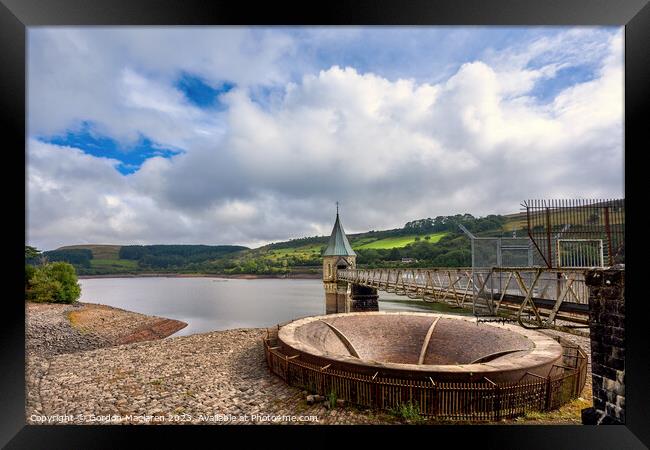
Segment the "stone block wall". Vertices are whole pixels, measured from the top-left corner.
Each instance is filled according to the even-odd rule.
[[[354,284],[351,285],[351,299],[350,312],[377,311],[379,310],[378,305],[378,296],[377,289],[370,287]]]
[[[593,407],[583,410],[583,424],[625,424],[625,297],[624,293],[625,277],[624,265],[605,269],[596,269],[588,271],[585,276],[585,282],[589,289],[590,338],[591,350],[593,402]]]

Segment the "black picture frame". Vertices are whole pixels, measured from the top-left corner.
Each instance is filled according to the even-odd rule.
[[[5,138],[4,155],[10,159],[3,177],[5,200],[15,200],[17,210],[21,197],[13,193],[26,179],[17,168],[25,162],[26,129],[26,27],[68,25],[465,25],[625,25],[625,174],[627,241],[641,242],[640,222],[644,207],[642,198],[647,189],[640,159],[647,150],[647,123],[644,119],[650,96],[650,7],[647,0],[439,0],[358,0],[345,2],[301,3],[147,0],[130,1],[38,0],[0,0],[0,107]],[[435,445],[451,439],[460,444],[470,441],[484,448],[647,448],[650,444],[650,379],[649,336],[641,283],[643,247],[628,246],[626,268],[627,314],[626,321],[626,424],[622,426],[536,426],[336,427],[337,439],[332,438],[330,427],[273,426],[257,428],[253,434],[248,427],[143,426],[135,427],[101,426],[31,426],[25,424],[24,306],[19,301],[21,293],[22,244],[16,239],[25,229],[26,194],[24,190],[23,214],[5,214],[5,220],[13,270],[5,291],[3,309],[6,319],[0,328],[2,360],[0,367],[0,402],[3,410],[0,428],[0,444],[9,448],[108,448],[128,447],[135,437],[184,446],[199,434],[227,432],[236,434],[237,445],[245,445],[252,436],[287,444],[282,434],[289,433],[292,447],[318,441],[335,445],[358,434],[381,441],[397,434],[407,433],[417,440],[402,440],[401,445]],[[312,433],[322,434],[323,439],[312,437]]]

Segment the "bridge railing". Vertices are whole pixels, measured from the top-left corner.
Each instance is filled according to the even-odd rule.
[[[557,319],[584,323],[588,308],[588,289],[584,282],[584,270],[568,270],[537,267],[495,267],[486,269],[458,268],[431,268],[423,269],[409,268],[345,269],[337,271],[337,278],[342,281],[373,287],[379,290],[431,302],[446,302],[462,307],[471,307],[476,315],[496,316],[507,311],[516,311],[520,324],[523,316],[527,316],[539,326],[549,325]]]

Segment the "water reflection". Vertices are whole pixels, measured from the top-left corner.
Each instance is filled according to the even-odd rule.
[[[147,278],[108,278],[80,280],[82,288],[81,302],[99,303],[145,314],[180,320],[189,324],[173,336],[184,335],[235,328],[268,327],[304,316],[325,314],[323,286],[321,280],[256,279],[252,280],[208,278],[178,278],[151,277]],[[388,294],[380,293],[380,310],[401,310],[430,311],[426,307],[383,300],[391,298]]]

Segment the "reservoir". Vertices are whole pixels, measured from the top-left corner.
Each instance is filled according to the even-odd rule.
[[[173,336],[187,335],[225,329],[269,327],[301,317],[325,314],[325,295],[322,281],[318,279],[233,279],[200,277],[192,278],[166,277],[143,277],[139,278],[94,278],[78,280],[82,288],[81,302],[98,303],[144,314],[179,320],[189,324]],[[404,302],[405,297],[379,292],[379,310],[431,311],[427,304],[420,302]]]

